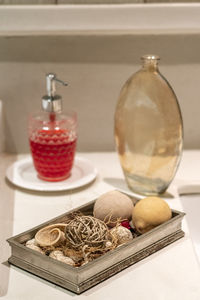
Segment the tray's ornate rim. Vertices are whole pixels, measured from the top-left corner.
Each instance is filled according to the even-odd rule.
[[[172,234],[158,241],[139,251],[134,255],[129,256],[118,262],[114,265],[112,265],[109,269],[105,269],[100,272],[91,278],[89,278],[77,285],[73,282],[65,278],[65,285],[67,284],[67,288],[79,294],[102,281],[114,275],[120,271],[146,257],[176,241],[184,236],[184,232],[182,230],[178,230]],[[19,258],[11,257],[8,261],[13,264],[27,271],[29,268],[33,268],[34,270],[33,274],[45,279],[49,280],[49,277],[53,277],[50,281],[56,280],[61,281],[64,279],[62,277],[48,272],[47,270],[40,267],[30,265],[28,262],[20,261],[24,266],[20,266],[19,262]],[[60,261],[55,264],[62,264]],[[28,264],[30,266],[27,268]],[[61,284],[62,288],[64,286]],[[42,271],[43,277],[41,274]],[[59,283],[56,284],[60,285]]]
[[[108,257],[106,258],[113,256],[117,251],[121,251],[121,249],[126,248],[131,244],[133,245],[137,243],[138,240],[142,240],[149,236],[151,234],[155,232],[160,230],[163,227],[173,222],[177,219],[181,219],[184,217],[185,213],[177,210],[172,209],[172,213],[178,214],[172,218],[164,223],[145,233],[141,235],[113,250],[108,252],[85,265],[75,268],[69,265],[66,265],[66,268],[74,269],[73,270],[78,273],[85,269],[89,268],[98,261],[104,260],[105,256]],[[76,210],[76,209],[72,209],[67,212],[56,217],[41,224],[12,237],[8,238],[7,241],[10,245],[12,244],[19,247],[27,250],[28,252],[33,253],[36,255],[42,256],[46,260],[51,259],[52,262],[57,264],[58,263],[62,265],[63,265],[63,263],[42,254],[31,249],[16,241],[16,239],[20,237],[28,234],[28,233],[36,231],[43,227],[48,226],[46,225],[52,224],[58,219],[62,218],[66,216],[72,212]],[[83,209],[87,206],[92,205],[94,204],[96,199],[95,199],[77,208],[78,211],[79,210]]]
[[[184,233],[181,229],[181,221],[185,213],[172,209],[173,217],[168,221],[158,226],[146,233],[136,237],[133,240],[110,251],[90,262],[82,266],[75,268],[31,249],[25,246],[25,242],[29,239],[33,238],[37,230],[49,224],[57,222],[61,222],[71,213],[78,210],[86,214],[91,214],[96,199],[86,204],[71,210],[63,214],[45,222],[31,229],[7,239],[12,249],[11,257],[8,260],[9,263],[32,273],[38,276],[79,294],[122,270],[127,267],[156,252],[184,236]]]

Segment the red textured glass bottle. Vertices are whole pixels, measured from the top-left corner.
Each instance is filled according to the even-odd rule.
[[[69,177],[72,169],[76,150],[77,132],[77,117],[75,112],[71,112],[66,114],[61,114],[61,97],[55,94],[55,82],[57,79],[54,74],[47,74],[47,87],[48,95],[44,96],[42,100],[43,108],[44,112],[30,116],[29,121],[29,143],[34,165],[40,179],[48,181],[60,181]]]

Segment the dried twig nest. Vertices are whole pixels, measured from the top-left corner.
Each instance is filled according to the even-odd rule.
[[[105,247],[105,245],[109,238],[109,231],[107,225],[102,221],[91,216],[75,216],[75,217],[66,227],[65,231],[66,241],[66,245],[67,245],[72,248],[77,250],[81,249],[85,246],[94,247]]]
[[[57,246],[65,242],[65,236],[64,231],[67,225],[68,224],[59,223],[57,224],[53,224],[45,227],[41,229],[36,233],[35,238],[36,241],[39,246],[44,247],[53,246]]]
[[[81,266],[89,262],[111,250],[115,249],[119,245],[126,242],[132,238],[133,238],[128,229],[122,228],[117,222],[117,228],[110,230],[105,222],[90,215],[83,215],[78,212],[73,214],[66,220],[67,224],[60,223],[47,226],[39,230],[36,234],[34,240],[26,242],[27,247],[30,247],[53,258],[75,267]],[[110,222],[110,217],[107,221]]]

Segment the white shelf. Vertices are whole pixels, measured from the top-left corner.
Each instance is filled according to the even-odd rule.
[[[38,35],[53,35],[76,34],[121,34],[125,33],[142,34],[163,34],[186,33],[200,33],[200,3],[179,3],[171,4],[138,4],[94,5],[42,5],[34,6],[30,5],[10,6],[0,6],[0,36],[15,36]]]

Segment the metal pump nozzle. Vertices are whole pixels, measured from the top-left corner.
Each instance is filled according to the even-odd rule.
[[[50,73],[46,75],[46,81],[47,95],[43,96],[42,101],[42,107],[44,111],[49,112],[61,112],[62,110],[62,100],[61,96],[57,95],[56,94],[56,87],[55,83],[57,82],[63,84],[61,85],[67,86],[67,83],[64,82],[56,77],[56,75],[52,73]]]

